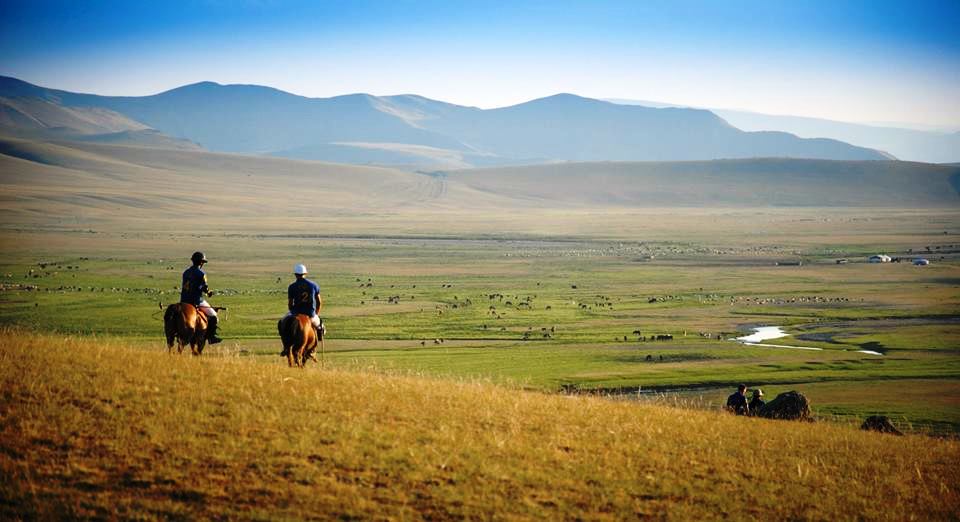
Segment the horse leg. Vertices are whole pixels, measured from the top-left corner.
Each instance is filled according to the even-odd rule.
[[[308,342],[309,346],[306,350],[304,364],[309,360],[313,360],[314,361],[319,362],[316,357],[317,340],[315,336],[313,339]]]
[[[300,346],[296,348],[296,354],[295,359],[299,368],[304,368],[304,354],[306,347],[306,342],[302,342]]]
[[[168,350],[168,354],[171,354],[175,336],[173,330],[169,327],[165,325],[165,333]]]
[[[294,365],[294,347],[292,344],[289,346],[285,346],[285,350],[287,354],[288,366],[292,368]]]
[[[187,329],[183,329],[180,333],[177,339],[178,349],[178,354],[182,354],[183,349],[185,344],[187,344],[192,337],[192,333]]]

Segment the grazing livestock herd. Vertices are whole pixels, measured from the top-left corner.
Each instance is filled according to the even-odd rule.
[[[585,281],[569,281],[563,284],[572,295],[563,299],[562,294],[551,296],[548,303],[539,303],[537,294],[485,292],[469,297],[458,295],[439,298],[419,285],[377,285],[372,277],[354,277],[353,284],[360,293],[359,305],[364,306],[375,304],[398,305],[404,302],[419,301],[430,304],[437,317],[473,307],[475,299],[488,301],[484,314],[493,321],[512,319],[507,326],[492,327],[486,323],[481,326],[483,331],[515,332],[523,340],[550,340],[556,338],[557,326],[531,325],[517,326],[516,321],[533,311],[558,313],[569,314],[570,310],[588,314],[636,308],[639,303],[669,307],[712,303],[746,307],[771,306],[842,306],[852,302],[854,298],[834,295],[722,295],[703,290],[675,294],[614,296],[599,294],[584,296]],[[26,292],[65,293],[84,292],[162,295],[174,292],[180,288],[99,286],[66,283],[76,277],[89,260],[81,257],[80,261],[41,261],[21,275],[27,280],[56,280],[57,285],[14,282],[20,275],[5,274],[6,281],[0,283],[0,292]],[[657,342],[672,341],[679,332],[642,334],[640,329],[634,329],[632,335],[616,335],[615,342]],[[217,291],[222,296],[282,293],[275,289],[248,289],[238,290],[226,288]],[[650,244],[635,247],[659,255],[671,253],[669,247]],[[927,253],[953,253],[952,245],[926,247]],[[618,245],[605,253],[612,254],[635,248]],[[723,339],[722,335],[699,332],[700,338]],[[453,289],[455,284],[444,282],[437,285],[444,290]],[[371,296],[373,288],[390,288]],[[697,253],[728,254],[735,252],[711,251]],[[750,253],[754,255],[774,253],[766,250]],[[424,340],[423,345],[432,340],[437,345],[442,338]],[[173,269],[161,261],[161,268]],[[543,283],[538,281],[535,286],[542,288]],[[401,292],[401,286],[410,290]]]

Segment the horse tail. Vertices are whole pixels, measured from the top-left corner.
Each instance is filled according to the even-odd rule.
[[[164,319],[165,323],[173,320],[176,316],[179,311],[179,307],[175,304],[170,304],[166,309],[164,315]]]
[[[175,304],[171,304],[166,308],[164,315],[164,327],[168,348],[172,347],[177,330],[177,316],[179,312],[179,305]]]
[[[295,359],[299,367],[303,367],[305,355],[308,349],[312,347],[311,340],[315,340],[314,330],[309,318],[304,315],[298,315],[295,317],[294,340],[295,345],[292,349],[295,354]]]

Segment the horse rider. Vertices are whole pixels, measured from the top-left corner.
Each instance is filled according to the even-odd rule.
[[[183,272],[180,302],[193,305],[207,317],[208,325],[206,333],[209,344],[216,344],[223,340],[216,335],[218,323],[217,311],[203,298],[205,294],[208,298],[214,294],[208,289],[206,275],[201,266],[209,261],[202,252],[195,252],[191,257],[192,266]]]
[[[308,316],[317,334],[318,339],[322,338],[322,322],[319,316],[322,305],[322,300],[319,286],[305,277],[308,272],[304,264],[296,264],[293,271],[296,280],[288,286],[288,312],[278,323],[282,336],[282,326],[287,319],[295,315],[300,314]]]

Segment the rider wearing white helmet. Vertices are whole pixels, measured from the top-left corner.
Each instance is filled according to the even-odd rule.
[[[296,280],[288,286],[288,312],[278,323],[279,329],[286,319],[297,314],[307,315],[317,331],[318,338],[322,336],[322,322],[319,316],[322,305],[319,286],[305,277],[308,272],[304,264],[296,264],[293,270]]]

